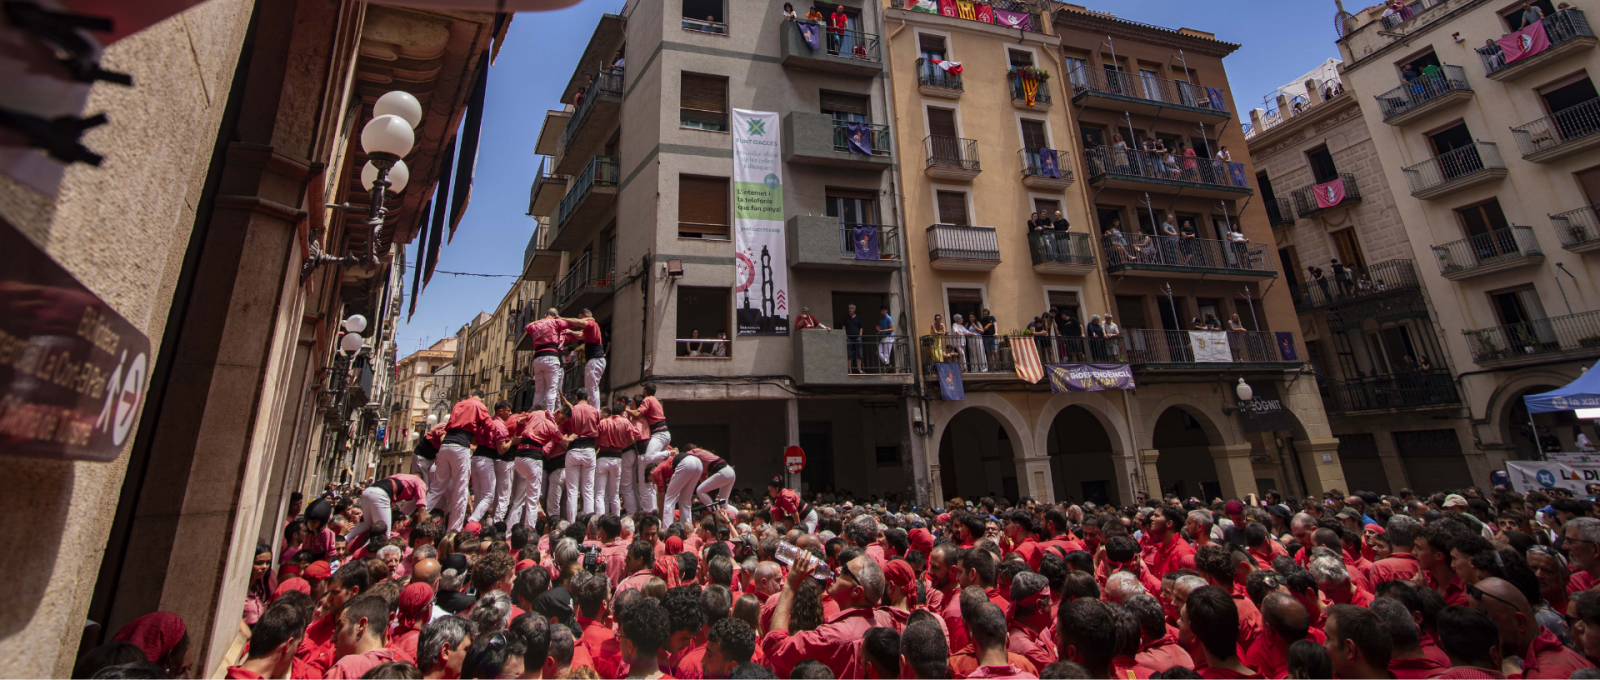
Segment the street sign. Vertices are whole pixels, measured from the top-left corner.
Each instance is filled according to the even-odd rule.
[[[798,446],[789,446],[785,452],[785,462],[787,471],[791,474],[800,474],[803,470],[805,465],[806,459],[804,451]]]

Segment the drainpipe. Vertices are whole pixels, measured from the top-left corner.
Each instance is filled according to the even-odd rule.
[[[931,409],[927,407],[929,401],[921,374],[922,359],[919,342],[914,342],[918,326],[914,302],[915,282],[911,272],[908,224],[905,219],[904,197],[899,163],[895,162],[890,167],[894,200],[887,203],[896,211],[895,219],[900,225],[902,246],[903,270],[899,281],[909,330],[906,334],[908,353],[913,361],[914,395],[910,399],[916,399],[921,408],[926,428],[929,433],[933,431]],[[927,506],[932,494],[928,453],[931,436],[911,433],[921,438],[920,445],[913,445],[911,450],[914,481],[914,496],[920,506]],[[894,81],[893,39],[907,27],[903,16],[899,26],[883,40],[888,67],[888,85],[884,99],[889,120],[896,121],[893,94],[896,90]]]

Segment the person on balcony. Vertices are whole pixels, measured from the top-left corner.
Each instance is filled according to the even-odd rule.
[[[1199,266],[1206,266],[1204,255],[1198,242],[1198,234],[1191,220],[1184,219],[1180,228],[1180,248],[1186,264],[1195,265],[1195,260],[1200,259]]]
[[[849,16],[845,13],[842,5],[835,5],[833,10],[829,17],[830,54],[847,54],[853,52],[849,43],[847,32],[849,25]]]
[[[947,336],[951,335],[951,331],[944,321],[942,315],[936,314],[930,327],[931,345],[931,354],[938,362],[950,362],[956,360],[956,352],[951,343],[947,342]]]
[[[1099,363],[1104,361],[1105,355],[1105,334],[1100,315],[1092,315],[1086,328],[1087,332],[1090,352],[1094,362]]]
[[[1179,235],[1174,215],[1168,212],[1160,227],[1160,232],[1159,236],[1161,249],[1160,262],[1166,264],[1175,264],[1178,260],[1177,256]]]
[[[837,320],[836,324],[846,332],[846,347],[850,373],[855,374],[860,373],[863,352],[862,341],[863,324],[854,304],[848,304],[847,313],[843,319]]]
[[[1234,251],[1236,259],[1236,266],[1243,268],[1249,268],[1249,259],[1248,250],[1250,241],[1242,232],[1238,224],[1230,225],[1229,238],[1229,245]]]
[[[1543,20],[1544,16],[1543,10],[1534,4],[1532,0],[1527,0],[1524,5],[1524,9],[1521,14],[1521,25],[1518,29],[1525,28],[1536,22]]]
[[[1180,142],[1178,146],[1179,151],[1184,158],[1182,159],[1183,177],[1189,181],[1199,181],[1199,174],[1198,176],[1199,165],[1196,153],[1193,148],[1188,147],[1186,143]]]
[[[880,306],[880,317],[877,323],[877,328],[880,339],[879,344],[879,357],[881,361],[880,366],[887,368],[893,365],[894,337],[895,323],[888,306]]]
[[[821,324],[811,313],[808,307],[802,307],[802,311],[800,315],[796,320],[795,325],[795,329],[818,329],[827,330],[826,326]]]
[[[991,368],[985,348],[985,342],[978,314],[968,315],[967,337],[966,335],[968,354],[974,363],[974,370],[981,372],[988,372]]]
[[[1060,320],[1059,327],[1059,333],[1060,357],[1074,361],[1082,361],[1084,350],[1083,342],[1084,330],[1076,315],[1064,310],[1058,310],[1052,307],[1052,314],[1056,314]]]
[[[998,363],[998,344],[996,334],[996,321],[988,309],[983,309],[981,314],[976,320],[977,329],[982,337],[984,348],[989,364],[994,365]]]
[[[1118,173],[1127,174],[1130,172],[1128,145],[1119,134],[1113,134],[1113,140],[1112,151],[1113,163]]]
[[[788,21],[794,21],[798,20],[798,16],[795,11],[792,4],[786,2],[783,6],[783,11],[784,19]]]
[[[712,356],[722,358],[726,357],[728,352],[728,340],[726,330],[719,330],[717,336],[717,342],[712,345],[711,352]]]
[[[1032,213],[1027,221],[1027,231],[1034,232],[1042,231],[1048,227],[1048,221],[1041,218],[1040,213],[1036,211]]]
[[[1313,265],[1306,267],[1313,282],[1315,282],[1321,291],[1324,302],[1331,301],[1333,297],[1330,291],[1328,280],[1325,277],[1323,270]]]
[[[698,357],[702,355],[703,343],[699,342],[699,336],[698,329],[692,329],[689,340],[686,344],[687,356],[692,357]]]
[[[970,334],[963,322],[963,316],[959,314],[952,314],[949,332],[949,340],[954,350],[953,356],[961,367],[962,371],[972,371],[968,364],[966,348],[966,336]]]
[[[1141,231],[1137,233],[1136,239],[1132,245],[1132,257],[1137,261],[1144,261],[1151,257],[1153,250],[1153,245],[1150,234]]]

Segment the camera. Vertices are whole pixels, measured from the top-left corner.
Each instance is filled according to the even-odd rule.
[[[604,570],[600,557],[601,548],[597,546],[583,545],[581,544],[577,547],[582,555],[582,564],[584,570],[592,573],[600,573]]]

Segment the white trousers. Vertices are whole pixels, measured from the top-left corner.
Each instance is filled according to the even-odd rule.
[[[624,452],[619,461],[619,471],[620,481],[619,488],[621,505],[628,515],[633,515],[639,511],[638,455],[633,447]]]
[[[620,515],[622,509],[619,495],[622,471],[622,459],[618,457],[597,457],[594,464],[594,485],[595,491],[594,512],[611,515]]]
[[[663,522],[669,524],[677,521],[692,522],[692,509],[695,490],[699,482],[703,469],[701,461],[693,456],[685,456],[683,460],[676,466],[662,498],[661,507]],[[673,513],[675,508],[682,517],[674,520]]]
[[[514,461],[496,461],[494,467],[496,476],[494,522],[500,522],[505,520],[508,512],[514,474]]]
[[[607,367],[607,358],[588,359],[585,365],[585,386],[590,404],[600,404],[604,403],[600,398],[600,385],[601,379]]]
[[[435,461],[414,454],[413,458],[414,468],[414,474],[425,480],[430,480]],[[430,484],[430,492],[433,491]]]
[[[565,490],[565,482],[566,476],[565,467],[547,471],[545,475],[545,491],[544,498],[546,513],[552,523],[563,516],[562,496]]]
[[[470,487],[475,500],[469,522],[481,522],[487,516],[491,517],[496,504],[497,481],[496,476],[496,460],[481,456],[472,456],[471,461]]]
[[[391,500],[389,495],[380,488],[373,486],[365,488],[358,500],[358,506],[362,512],[362,520],[351,528],[345,536],[348,545],[352,545],[355,540],[372,528],[374,519],[379,519],[389,525]]]
[[[574,521],[578,512],[589,514],[594,513],[595,467],[596,450],[592,448],[568,449],[565,466],[565,487],[566,491],[564,519],[569,522]]]
[[[559,402],[558,397],[562,385],[563,375],[559,358],[555,356],[537,356],[533,361],[535,385],[535,398],[541,400],[548,412],[554,413]]]
[[[879,351],[879,355],[883,366],[890,366],[893,357],[894,341],[893,336],[885,336],[880,340]]]
[[[696,496],[702,505],[709,505],[713,500],[710,494],[715,491],[721,491],[719,498],[724,500],[728,498],[736,479],[735,472],[732,465],[724,465],[724,467],[715,473],[710,474],[706,480],[700,483],[696,491]]]
[[[441,447],[436,459],[432,477],[430,481],[430,496],[437,489],[439,494],[436,502],[430,501],[430,509],[443,509],[446,513],[448,530],[459,531],[464,527],[468,515],[469,483],[471,475],[471,452],[467,447],[456,444],[446,444]]]
[[[805,526],[805,532],[809,534],[815,534],[817,525],[819,522],[818,512],[814,508],[802,519],[801,524]]]
[[[658,507],[657,502],[658,493],[665,491],[656,488],[650,477],[650,472],[657,465],[672,455],[667,449],[671,442],[670,430],[662,430],[651,434],[651,438],[645,442],[644,452],[637,460],[639,486],[637,490],[641,507],[651,512],[656,512]]]
[[[513,490],[507,522],[508,528],[519,523],[532,528],[537,522],[540,501],[542,497],[544,478],[542,459],[518,457],[512,465],[515,478],[513,482]]]

